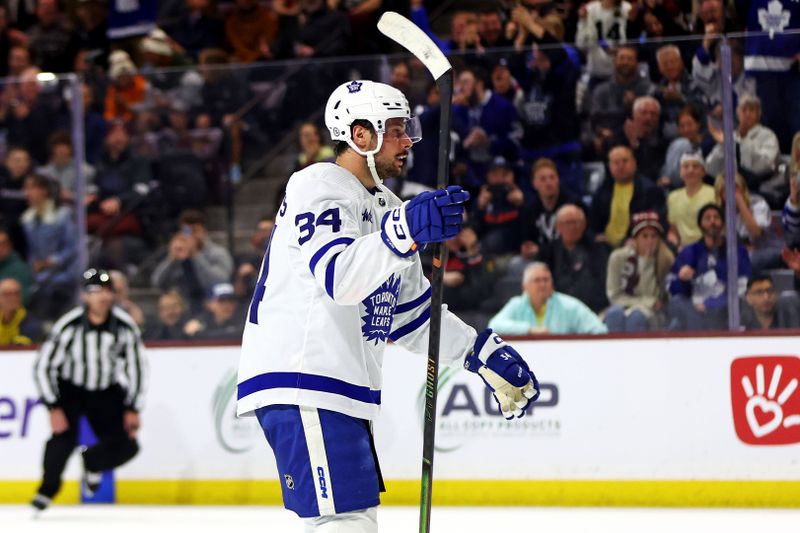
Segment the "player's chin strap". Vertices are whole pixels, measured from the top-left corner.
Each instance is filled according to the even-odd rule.
[[[366,152],[359,149],[351,139],[347,140],[348,145],[359,154],[366,157],[367,165],[369,169],[376,186],[379,187],[383,183],[377,172],[374,155],[382,148],[383,133],[379,132],[377,134],[377,144],[375,149]]]

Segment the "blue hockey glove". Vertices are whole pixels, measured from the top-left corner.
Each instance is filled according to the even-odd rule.
[[[528,404],[536,400],[540,394],[538,381],[520,354],[490,329],[486,329],[478,335],[472,353],[466,357],[464,368],[470,371],[479,374],[489,388],[498,404],[502,414],[507,419],[518,418],[522,417]]]
[[[469,198],[469,193],[454,185],[444,189],[422,193],[402,205],[388,212],[382,220],[381,233],[384,242],[393,252],[402,257],[408,257],[417,251],[420,246],[432,242],[441,242],[455,237],[460,232],[464,210],[464,204]]]

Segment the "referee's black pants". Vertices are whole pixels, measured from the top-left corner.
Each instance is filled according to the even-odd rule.
[[[97,444],[87,449],[83,454],[86,468],[93,473],[112,469],[125,463],[135,456],[139,448],[138,443],[129,437],[123,426],[124,400],[123,390],[117,385],[101,391],[88,391],[66,382],[59,381],[61,404],[69,424],[68,430],[60,434],[53,434],[46,444],[44,458],[44,471],[43,478],[38,493],[51,498],[60,490],[62,475],[68,460],[78,443],[79,420],[82,415],[86,417],[98,440]]]

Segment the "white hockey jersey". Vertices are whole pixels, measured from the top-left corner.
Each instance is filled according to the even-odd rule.
[[[301,405],[332,410],[363,419],[374,419],[378,413],[381,397],[383,352],[388,338],[414,352],[427,353],[430,309],[430,284],[423,274],[418,254],[405,258],[398,257],[383,243],[380,232],[382,216],[402,202],[385,187],[367,190],[350,171],[331,163],[316,163],[292,175],[266,251],[244,329],[238,379],[238,415],[250,415],[260,407],[276,404]],[[477,332],[448,311],[443,309],[440,357],[443,364],[461,361],[473,345]]]

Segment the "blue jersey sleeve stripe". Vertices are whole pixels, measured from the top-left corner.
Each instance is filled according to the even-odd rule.
[[[353,384],[332,377],[294,372],[272,372],[258,375],[238,384],[237,398],[240,400],[249,395],[264,390],[280,388],[292,388],[324,392],[344,396],[348,398],[366,403],[381,405],[381,390],[372,390],[368,387]]]
[[[315,254],[312,256],[309,265],[310,270],[313,276],[318,263],[322,258],[332,247],[343,244],[348,245],[354,241],[354,239],[347,237],[340,237],[331,241],[319,248]]]
[[[275,225],[270,235],[265,251],[261,275],[256,285],[250,305],[249,310],[249,321],[255,324],[258,324],[258,308],[261,301],[263,300],[265,292],[265,286],[269,271],[269,263],[272,240],[277,230],[277,225]]]
[[[328,263],[326,268],[325,279],[325,289],[330,298],[334,300],[334,288],[335,266],[339,253],[335,254]]]
[[[388,335],[390,340],[396,342],[403,337],[411,333],[426,323],[430,317],[430,306],[428,306],[417,318],[407,323]]]
[[[421,295],[414,300],[397,305],[394,312],[397,314],[403,313],[412,310],[417,307],[427,302],[431,295],[431,289],[429,286],[426,291]]]

